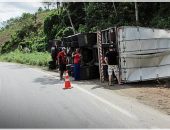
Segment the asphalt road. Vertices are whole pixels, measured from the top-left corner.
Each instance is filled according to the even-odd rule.
[[[7,63],[0,63],[0,128],[170,128],[170,116],[165,115],[153,109],[139,103],[132,99],[118,95],[113,92],[99,88],[91,89],[96,87],[91,84],[87,84],[83,82],[73,82],[72,84],[73,88],[68,90],[63,90],[63,81],[60,81],[58,76],[57,76],[52,73],[42,71],[39,69],[27,67],[22,65]],[[82,83],[84,84],[82,88]]]

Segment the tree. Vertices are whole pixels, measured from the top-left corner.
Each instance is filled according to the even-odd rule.
[[[65,8],[67,12],[67,16],[69,19],[71,25],[75,33],[76,33],[76,30],[78,30],[80,24],[84,25],[85,23],[85,16],[84,3],[82,2],[72,2],[68,3],[63,3],[63,7]]]
[[[38,12],[42,12],[43,10],[42,6],[41,8],[40,6],[38,9]]]
[[[52,2],[52,6],[55,8],[57,8],[61,7],[61,2]]]
[[[52,5],[52,2],[42,2],[42,4],[43,4],[45,9],[48,10],[49,10],[51,5]]]

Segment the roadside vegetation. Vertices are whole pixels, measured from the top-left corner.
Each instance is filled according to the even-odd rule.
[[[135,15],[135,6],[134,2],[97,2],[79,2],[62,3],[55,2],[57,3],[44,2],[44,8],[39,8],[35,14],[23,13],[21,17],[12,18],[4,22],[4,26],[0,30],[0,60],[7,60],[5,61],[24,63],[34,65],[46,65],[46,60],[50,60],[50,54],[48,53],[50,48],[48,41],[52,39],[61,39],[66,36],[76,33],[90,32],[94,32],[98,30],[107,28],[112,26],[124,26],[128,25],[132,26],[136,26]],[[137,4],[138,8],[139,16],[139,21],[137,25],[142,26],[154,28],[159,28],[170,29],[170,3],[160,2],[154,2],[150,3],[148,2],[144,3],[141,2]],[[24,53],[25,48],[29,50],[29,53]],[[55,8],[49,8],[55,5]],[[16,55],[15,59],[12,58]],[[38,60],[42,60],[41,62]]]
[[[15,51],[7,53],[4,54],[0,56],[0,61],[3,61],[12,62],[24,64],[31,65],[40,66],[44,66],[44,67],[48,66],[48,63],[51,57],[50,56],[48,52],[34,52],[30,53],[22,52],[18,50],[15,50]]]

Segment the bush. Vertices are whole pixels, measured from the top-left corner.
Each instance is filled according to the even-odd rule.
[[[70,35],[73,35],[74,33],[72,28],[68,27],[66,28],[65,28],[63,32],[63,36],[66,37]]]
[[[86,25],[84,25],[80,24],[79,27],[78,32],[81,33],[88,32],[88,29]]]
[[[28,53],[24,53],[18,50],[16,50],[16,51],[4,54],[0,56],[0,61],[14,62],[18,63],[31,65],[42,66],[47,66],[49,61],[51,60],[51,57],[49,53],[47,52],[40,52]]]
[[[170,29],[170,17],[160,17],[158,16],[154,18],[153,19],[150,24],[152,25],[150,26],[153,26],[157,28],[163,28]]]

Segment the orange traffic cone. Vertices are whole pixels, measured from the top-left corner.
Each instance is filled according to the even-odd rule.
[[[69,78],[68,71],[66,71],[65,81],[65,85],[63,86],[66,86],[62,89],[71,89],[72,88],[71,85]]]

